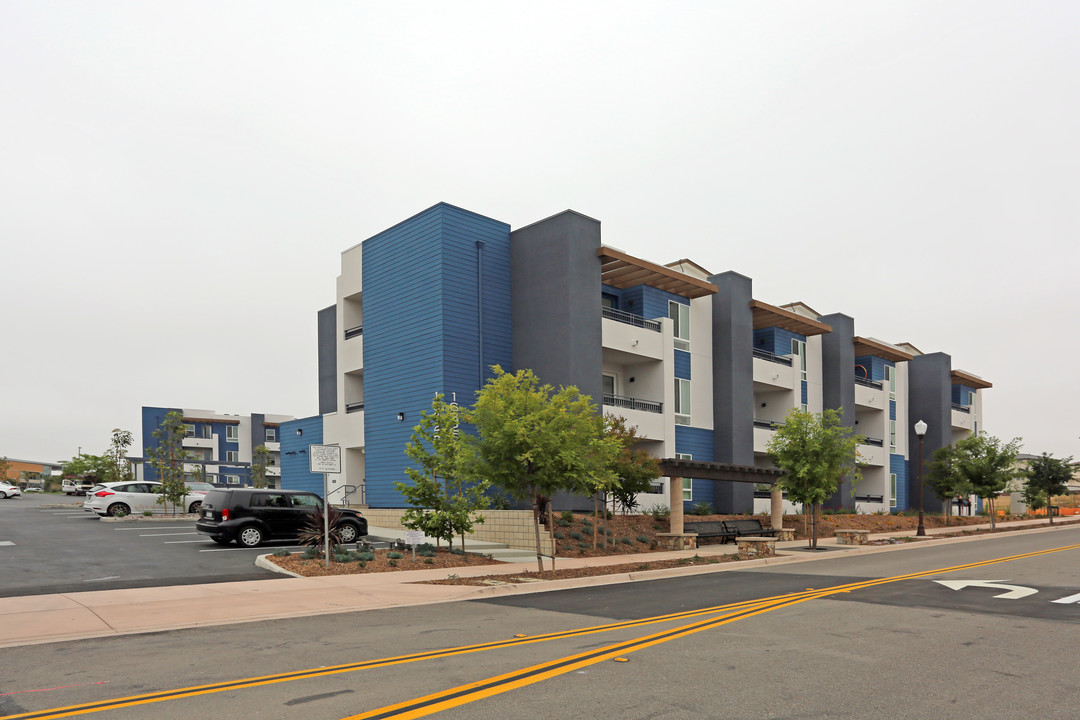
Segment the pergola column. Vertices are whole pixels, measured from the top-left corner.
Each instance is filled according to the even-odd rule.
[[[782,491],[778,484],[774,484],[770,487],[771,511],[770,517],[771,521],[771,527],[775,530],[780,530],[783,528],[782,495]]]
[[[670,533],[674,535],[681,535],[684,531],[683,486],[683,477],[671,477],[669,485],[670,491],[670,496],[669,498],[671,510],[670,515]]]

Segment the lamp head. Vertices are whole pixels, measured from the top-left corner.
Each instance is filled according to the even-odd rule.
[[[928,427],[924,421],[920,420],[914,424],[915,433],[921,438],[926,434]]]

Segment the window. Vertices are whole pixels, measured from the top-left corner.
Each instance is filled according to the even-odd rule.
[[[227,425],[226,428],[226,442],[239,442],[239,426],[235,425]]]
[[[674,331],[674,347],[679,350],[690,351],[690,309],[689,305],[673,301],[669,301],[669,318],[673,319]]]
[[[693,481],[689,478],[683,478],[683,501],[692,501],[693,499],[692,485]],[[675,455],[676,459],[692,460],[692,454],[676,453]]]
[[[890,453],[896,453],[896,420],[890,420]]]
[[[198,428],[197,437],[204,439],[210,439],[212,436],[211,431],[211,427],[208,425],[199,425]]]
[[[800,380],[807,381],[806,342],[792,337],[791,342],[791,354],[797,357],[797,366],[800,371]]]
[[[265,428],[265,442],[277,442],[277,428]]]
[[[185,437],[195,437],[196,426],[193,424],[188,424],[184,423],[185,433]]]
[[[895,401],[896,397],[896,388],[895,367],[889,366],[885,366],[885,378],[889,394],[889,400]]]
[[[604,372],[602,380],[602,391],[604,395],[615,395],[617,387],[617,378],[615,374]]]
[[[234,463],[239,461],[239,452],[230,450],[231,451],[226,451],[226,462]]]
[[[679,378],[675,378],[674,383],[674,400],[675,424],[690,425],[691,421],[691,381],[686,379]]]
[[[891,472],[890,477],[890,507],[897,507],[897,474]]]
[[[240,475],[226,475],[225,477],[227,485],[240,485]]]
[[[293,506],[298,507],[302,507],[321,508],[321,501],[317,496],[304,494],[298,494],[291,497]]]

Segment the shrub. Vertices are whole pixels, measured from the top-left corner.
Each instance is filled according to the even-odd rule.
[[[571,527],[572,523],[561,518],[556,521],[556,524],[560,527]]]
[[[560,520],[564,521],[569,524],[574,522],[574,517],[572,512],[568,510],[560,512]]]
[[[366,568],[366,562],[362,560],[361,559],[358,563],[358,566],[361,568]]]
[[[430,552],[433,556],[436,551],[435,546],[430,543],[426,542],[416,546],[417,554]]]
[[[427,564],[434,564],[434,559],[431,557],[424,557],[423,563]]]
[[[555,539],[561,540],[565,538],[565,534],[561,531],[555,531],[554,534]]]
[[[586,538],[582,533],[574,531],[569,533],[570,537],[574,540],[578,541],[582,541]]]
[[[387,554],[387,560],[395,560],[400,559],[404,556],[401,552],[393,551],[389,551]]]
[[[319,553],[317,549],[312,546],[304,551],[300,556],[304,559],[309,559],[307,560],[315,559],[319,557]]]
[[[153,514],[153,512],[149,510],[144,510],[141,514],[145,517],[151,517]]]
[[[432,548],[417,549],[417,555],[428,558],[433,558],[436,554],[436,549]]]
[[[624,537],[620,537],[618,540],[619,543],[627,545],[631,545],[632,543],[633,542],[629,539],[631,538]]]
[[[464,550],[460,548],[452,548],[450,551],[451,554],[462,556],[466,554]]]
[[[690,514],[697,516],[706,516],[714,514],[713,506],[707,502],[698,502],[693,505]]]
[[[343,552],[336,552],[332,554],[331,559],[333,562],[340,563],[346,563],[355,560],[355,554],[351,551],[345,551]]]
[[[271,556],[278,557],[288,557],[292,554],[290,551],[283,549],[278,549],[273,552]]]
[[[655,505],[644,510],[644,514],[649,515],[657,519],[666,518],[670,517],[671,510],[670,507],[659,505]]]
[[[640,535],[636,537],[637,542],[645,544],[647,544],[650,542],[650,538],[648,536]]]
[[[357,558],[358,562],[363,563],[370,562],[375,560],[375,554],[369,551],[365,551],[357,554]]]
[[[397,559],[390,559],[387,561],[389,566],[393,567],[397,567],[398,564]]]
[[[588,549],[590,547],[588,543],[582,542],[578,542],[577,545],[578,548],[583,551]]]

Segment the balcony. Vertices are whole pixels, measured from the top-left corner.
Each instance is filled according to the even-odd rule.
[[[357,337],[362,336],[363,332],[363,325],[358,325],[351,328],[345,329],[344,334],[344,339],[347,340]]]
[[[869,381],[863,378],[855,377],[854,398],[856,407],[873,408],[879,410],[884,410],[888,408],[883,388],[880,382]]]
[[[344,331],[345,341],[340,344],[338,350],[341,365],[338,369],[339,372],[348,372],[363,369],[363,340],[362,325]]]
[[[883,390],[883,383],[880,381],[875,381],[855,375],[854,378],[856,385],[860,385],[864,387],[872,388],[878,390]]]
[[[970,407],[956,403],[952,403],[952,410],[962,413],[970,414]]]
[[[883,441],[871,438],[866,438],[864,443],[859,444],[857,449],[859,457],[859,461],[860,465],[876,467],[884,467],[887,463],[888,455],[883,445]],[[869,444],[871,440],[876,440],[880,445]]]
[[[280,442],[272,441],[266,441],[264,444],[269,452],[280,452]]]
[[[346,413],[350,413],[361,412],[364,410],[364,401],[361,400],[356,402],[346,403]]]
[[[641,439],[656,440],[663,440],[665,436],[665,419],[662,402],[651,401],[605,393],[603,397],[604,411],[624,418],[628,425],[635,427]]]
[[[763,349],[755,348],[753,350],[753,357],[761,359],[770,362],[788,366],[792,366],[792,360],[790,356],[782,356]]]
[[[767,445],[772,438],[776,430],[781,423],[771,421],[754,419],[753,424],[753,432],[754,452],[758,454],[764,454],[768,452]]]
[[[603,396],[603,404],[609,406],[632,410],[637,410],[654,413],[663,413],[662,402],[644,400],[636,398],[604,393]]]
[[[187,448],[191,448],[214,449],[215,445],[215,438],[204,438],[191,436],[193,437],[185,437],[182,442],[182,447]]]
[[[772,388],[779,388],[790,390],[795,389],[795,376],[790,357],[779,356],[762,350],[754,350],[753,359],[753,382],[764,387],[757,388],[762,391],[766,391]]]
[[[603,317],[618,322],[653,331],[657,333],[661,333],[661,322],[649,319],[627,312],[608,307],[602,307],[602,313]]]
[[[954,405],[951,410],[951,423],[953,428],[969,431],[974,430],[974,420],[969,407],[958,408]]]

